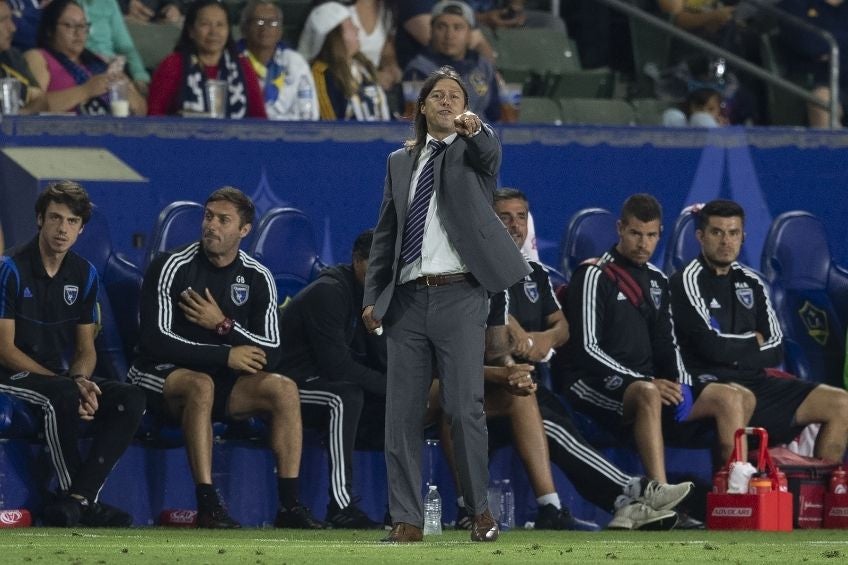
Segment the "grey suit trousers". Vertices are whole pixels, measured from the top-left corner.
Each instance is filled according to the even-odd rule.
[[[467,508],[473,515],[487,509],[488,463],[488,446],[486,420],[483,405],[484,388],[483,365],[485,326],[488,309],[487,291],[477,283],[465,281],[443,286],[429,287],[412,282],[397,287],[383,322],[387,338],[389,371],[387,380],[385,452],[389,482],[389,507],[393,523],[404,522],[421,527],[423,523],[423,503],[421,487],[422,432],[430,383],[435,374],[441,379],[441,403],[453,437],[461,491],[464,495]]]

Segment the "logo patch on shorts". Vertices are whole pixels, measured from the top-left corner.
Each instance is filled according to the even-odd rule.
[[[159,364],[154,366],[154,369],[158,371],[164,371],[166,370],[175,368],[174,364],[167,363],[165,364]]]
[[[746,308],[750,310],[754,304],[754,297],[753,290],[749,288],[740,288],[735,290],[737,298],[742,305]]]
[[[610,375],[604,379],[604,385],[606,389],[612,391],[617,389],[621,387],[624,381],[622,377],[618,375]]]
[[[710,382],[714,382],[718,381],[718,377],[714,375],[710,374],[702,374],[698,376],[698,380],[703,384],[709,383]]]
[[[538,286],[536,282],[524,282],[523,285],[525,294],[531,303],[536,303],[539,299],[539,293]]]
[[[247,301],[249,296],[249,285],[244,284],[235,283],[231,285],[231,298],[234,304],[238,306],[244,305]]]
[[[74,304],[78,297],[79,291],[79,287],[75,285],[64,285],[63,295],[65,303],[70,306]]]
[[[30,375],[30,371],[22,371],[20,372],[15,374],[10,377],[10,380],[18,380],[26,377]]]

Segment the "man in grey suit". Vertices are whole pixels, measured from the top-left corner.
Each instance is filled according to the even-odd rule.
[[[386,328],[388,359],[385,451],[389,481],[389,505],[394,527],[384,542],[422,541],[423,506],[420,494],[421,434],[429,386],[435,371],[441,378],[441,401],[455,445],[458,472],[469,515],[473,515],[472,541],[495,541],[499,530],[487,506],[488,465],[487,434],[483,404],[483,355],[489,293],[502,291],[531,271],[491,206],[501,159],[501,146],[493,130],[467,109],[469,96],[458,74],[450,67],[441,67],[427,78],[417,99],[414,122],[415,138],[389,156],[382,206],[374,236],[365,283],[363,320],[369,332]]]

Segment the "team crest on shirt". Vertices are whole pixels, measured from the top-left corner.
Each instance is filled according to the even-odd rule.
[[[539,299],[540,293],[539,295],[538,283],[530,281],[532,282],[524,282],[523,285],[525,294],[528,299],[531,303],[536,303]]]
[[[750,310],[754,304],[754,297],[753,290],[749,288],[739,288],[735,290],[738,301],[745,307]]]
[[[65,285],[63,291],[63,295],[65,303],[69,306],[73,305],[76,301],[78,297],[79,291],[79,287],[75,285]]]
[[[610,375],[604,379],[604,385],[606,389],[612,391],[617,389],[621,387],[623,383],[623,378],[618,375]]]
[[[654,304],[656,309],[660,309],[662,301],[662,289],[657,287],[651,287],[650,290],[650,294],[652,301]]]
[[[240,306],[246,303],[248,299],[249,295],[249,286],[245,284],[235,283],[231,285],[231,298],[234,304]]]

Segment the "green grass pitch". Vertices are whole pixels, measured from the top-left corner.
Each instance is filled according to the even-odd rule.
[[[213,531],[154,528],[111,530],[29,528],[0,530],[0,564],[146,564],[150,563],[217,564],[373,564],[394,563],[497,564],[602,563],[613,564],[641,562],[693,563],[845,563],[848,559],[848,532],[841,530],[803,530],[790,533],[692,531],[665,532],[617,532],[581,533],[519,530],[503,533],[495,543],[471,543],[466,532],[447,531],[420,544],[396,545],[378,543],[382,531],[342,531],[306,532],[293,530],[249,529],[234,531]]]

